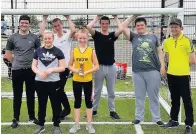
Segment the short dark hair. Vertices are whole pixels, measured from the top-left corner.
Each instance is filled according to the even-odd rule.
[[[100,24],[101,24],[101,20],[108,20],[108,21],[110,25],[110,21],[109,17],[105,16],[102,16],[100,20]]]
[[[30,24],[30,17],[27,15],[21,15],[19,19],[19,23],[21,20],[28,20]]]
[[[147,22],[145,18],[141,17],[137,18],[136,18],[135,22],[135,26],[137,22],[144,22],[146,26],[147,24]]]
[[[62,24],[62,23],[61,19],[57,18],[54,18],[52,21],[52,23],[54,23],[58,21]]]

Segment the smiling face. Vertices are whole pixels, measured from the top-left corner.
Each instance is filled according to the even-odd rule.
[[[77,35],[77,39],[80,46],[85,47],[83,46],[87,45],[88,39],[88,34],[86,33],[79,32]]]
[[[30,27],[30,23],[29,20],[20,20],[19,25],[20,30],[24,32],[27,32],[28,31]]]
[[[141,17],[137,18],[136,17],[135,23],[135,27],[137,34],[145,34],[147,30],[146,31],[147,26],[147,22],[145,18]]]
[[[46,32],[48,33],[44,33],[43,37],[44,45],[46,48],[51,48],[53,45],[54,36],[52,32]]]
[[[108,20],[101,20],[100,22],[101,30],[105,32],[107,32],[110,25]]]
[[[77,40],[80,46],[85,47],[87,45],[88,41],[88,31],[86,29],[82,29],[78,31],[77,36]]]
[[[138,22],[137,22],[135,27],[138,34],[144,34],[146,31],[146,24],[142,21]]]
[[[103,32],[108,32],[108,31],[110,24],[110,19],[106,16],[102,16],[100,20],[100,25],[102,33]]]
[[[170,25],[172,36],[179,36],[180,35],[182,30],[183,30],[183,27],[179,25],[175,24],[170,24]]]
[[[55,32],[60,33],[64,32],[63,31],[63,27],[62,22],[60,19],[57,18],[52,21],[52,26],[55,31]]]

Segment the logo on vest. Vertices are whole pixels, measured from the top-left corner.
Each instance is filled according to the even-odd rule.
[[[44,57],[40,59],[43,60],[47,61],[51,61],[56,57],[52,54],[49,54],[49,52],[45,53],[47,54],[43,53],[43,55]]]
[[[80,62],[84,61],[88,61],[88,58],[76,58],[76,61],[82,61]]]

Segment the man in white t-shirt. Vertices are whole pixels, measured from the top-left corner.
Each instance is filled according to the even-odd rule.
[[[65,57],[66,68],[64,72],[60,73],[60,82],[59,97],[64,108],[61,112],[60,117],[61,115],[61,119],[64,119],[64,117],[70,114],[71,110],[69,102],[66,94],[64,91],[64,87],[66,83],[69,73],[70,72],[68,68],[68,63],[70,58],[71,48],[71,40],[73,36],[75,33],[75,27],[72,21],[71,20],[70,16],[65,16],[65,17],[70,28],[70,33],[69,31],[65,32],[64,33],[63,26],[63,22],[58,18],[53,19],[52,22],[52,29],[55,31],[54,36],[54,46],[55,46],[60,49],[63,53]],[[44,33],[46,25],[46,21],[48,16],[44,15],[43,18],[40,28],[40,34],[42,35]]]

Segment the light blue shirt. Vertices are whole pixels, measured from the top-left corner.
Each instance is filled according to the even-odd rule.
[[[3,34],[7,28],[7,24],[6,21],[1,21],[1,34]]]

